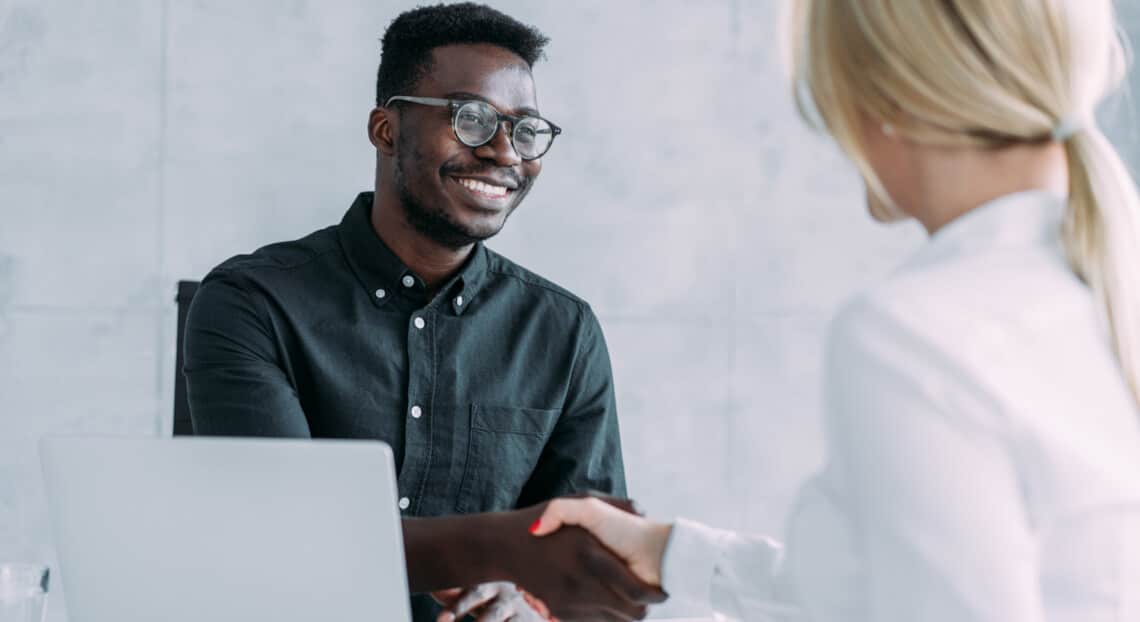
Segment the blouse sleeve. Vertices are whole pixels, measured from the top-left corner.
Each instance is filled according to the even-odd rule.
[[[1025,510],[1024,494],[1014,462],[1015,456],[996,405],[988,401],[967,366],[946,349],[907,330],[906,323],[864,307],[847,310],[836,322],[828,348],[826,378],[829,457],[825,470],[804,487],[789,523],[788,551],[771,539],[719,530],[678,519],[663,561],[663,586],[672,598],[693,602],[730,619],[754,621],[810,620],[814,622],[1044,622],[1035,537]]]
[[[825,385],[832,470],[840,474],[856,550],[861,558],[861,584],[856,586],[864,619],[875,622],[1008,622],[1044,622],[1036,539],[1027,513],[1023,486],[1015,464],[1016,452],[1000,407],[984,390],[985,380],[969,362],[967,336],[928,335],[917,329],[916,318],[900,317],[864,303],[849,309],[835,322],[827,356]]]
[[[662,585],[672,601],[680,601],[686,605],[733,620],[768,621],[796,619],[796,607],[790,607],[778,598],[778,576],[784,549],[779,543],[766,537],[741,534],[714,528],[679,518],[674,525],[662,565]]]

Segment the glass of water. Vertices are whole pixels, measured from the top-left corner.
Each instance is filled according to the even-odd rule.
[[[49,575],[49,568],[44,565],[12,563],[0,563],[0,622],[41,622],[45,619],[46,605],[45,600],[48,589]]]

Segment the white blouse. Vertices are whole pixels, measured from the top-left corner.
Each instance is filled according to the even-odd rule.
[[[880,285],[848,304],[833,322],[826,355],[825,387],[829,458],[825,468],[804,487],[789,522],[785,548],[773,540],[714,529],[679,519],[663,560],[663,587],[676,599],[706,603],[721,616],[743,620],[810,620],[821,622],[1140,622],[1140,413],[1115,362],[1104,322],[1090,293],[1067,266],[1058,236],[1065,201],[1045,193],[1012,194],[971,211],[937,232],[916,256]]]

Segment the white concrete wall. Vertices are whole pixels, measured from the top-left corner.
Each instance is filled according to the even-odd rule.
[[[864,214],[858,180],[829,144],[800,125],[789,100],[776,49],[777,1],[492,0],[494,5],[543,29],[554,39],[536,75],[543,112],[567,129],[546,161],[541,182],[492,247],[589,299],[602,319],[614,359],[631,491],[654,514],[681,514],[735,528],[778,532],[796,486],[822,458],[817,416],[820,352],[824,327],[837,304],[922,242],[916,227],[879,228]],[[34,441],[53,433],[169,434],[174,353],[174,281],[199,277],[225,257],[337,222],[357,191],[372,187],[373,153],[365,134],[381,34],[389,21],[412,2],[389,0],[0,0],[0,559],[50,559],[52,551]],[[1107,127],[1133,163],[1140,161],[1140,145],[1132,102],[1118,99],[1105,113]],[[1140,0],[1120,1],[1131,31],[1140,33]]]

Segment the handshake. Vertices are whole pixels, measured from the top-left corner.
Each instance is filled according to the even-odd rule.
[[[651,522],[638,514],[631,502],[607,497],[577,497],[560,499],[521,510],[509,512],[404,520],[404,532],[410,585],[413,592],[430,592],[445,608],[438,622],[451,622],[471,613],[480,622],[559,620],[565,622],[592,620],[618,621],[643,619],[649,605],[663,602],[668,596],[661,590],[661,562],[672,527]]]

